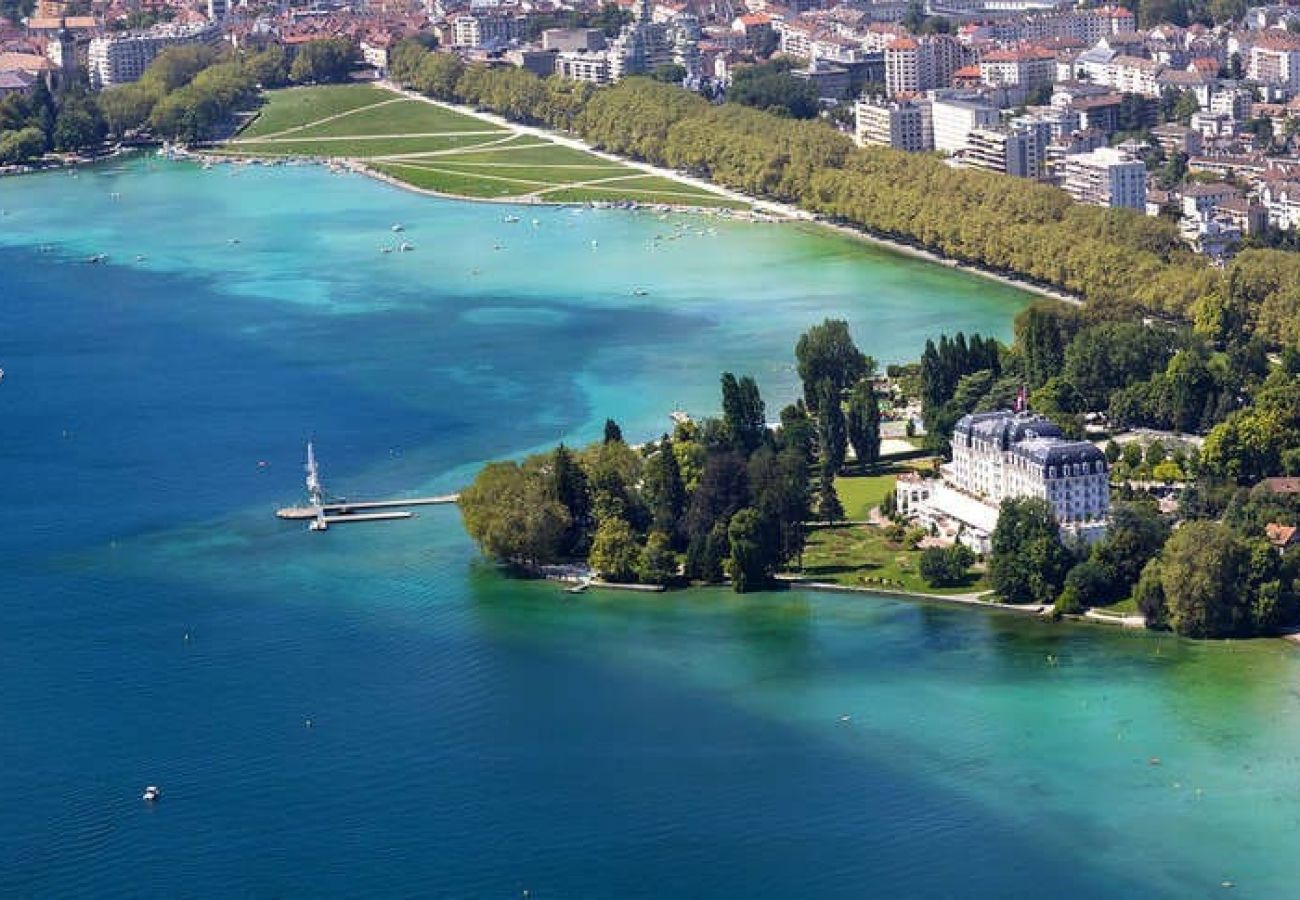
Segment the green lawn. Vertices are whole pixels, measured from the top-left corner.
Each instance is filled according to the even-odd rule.
[[[887,540],[884,529],[871,526],[842,525],[815,529],[810,532],[804,554],[802,575],[809,579],[857,587],[869,587],[939,594],[959,594],[980,592],[989,588],[982,574],[972,572],[966,584],[951,588],[935,588],[928,585],[917,573],[922,550],[911,550]]]
[[[834,485],[837,494],[845,511],[845,518],[852,520],[866,520],[872,508],[879,505],[887,495],[893,491],[897,476],[893,471],[883,474],[864,476],[841,476],[836,478]]]
[[[497,132],[504,136],[510,132],[505,129],[479,119],[416,100],[404,99],[365,109],[292,133],[294,137],[310,138],[378,134],[424,134],[454,132]]]
[[[391,99],[394,95],[370,85],[335,85],[328,86],[293,88],[268,92],[266,102],[256,119],[241,133],[240,137],[257,137],[282,131],[286,129],[318,121],[323,118]]]
[[[226,146],[229,152],[247,155],[352,158],[371,158],[411,153],[423,153],[453,149],[473,145],[493,138],[473,135],[450,135],[437,137],[369,137],[361,136],[324,140],[304,140],[288,139],[262,142],[256,141],[236,141]]]
[[[373,169],[419,188],[455,195],[479,198],[498,198],[518,196],[531,193],[546,186],[545,182],[531,182],[461,174],[456,172],[396,163],[375,162],[370,164]]]
[[[509,130],[479,119],[366,84],[287,89],[269,92],[259,117],[219,152],[268,157],[346,158],[366,160],[375,170],[417,187],[457,196],[488,199],[519,198],[558,202],[635,201],[640,203],[741,208],[748,206],[692,186],[682,184],[531,135],[512,135]]]

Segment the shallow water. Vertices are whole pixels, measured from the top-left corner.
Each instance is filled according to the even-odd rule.
[[[0,180],[0,497],[0,839],[0,893],[24,895],[382,895],[584,897],[627,896],[1184,897],[1210,895],[1293,897],[1289,867],[1300,832],[1300,671],[1293,650],[1273,643],[1205,645],[896,601],[789,593],[740,598],[719,590],[648,598],[562,594],[551,585],[508,581],[476,559],[452,509],[428,508],[415,521],[308,534],[269,515],[300,494],[302,441],[314,437],[331,488],[352,496],[455,489],[487,458],[596,437],[609,414],[636,440],[667,429],[669,409],[714,410],[720,370],[756,375],[772,413],[796,394],[791,348],[799,332],[827,315],[846,317],[863,347],[883,361],[907,359],[942,328],[1006,335],[1026,295],[959,273],[792,227],[610,211],[527,208],[509,225],[504,207],[437,201],[311,167],[198,167],[139,159],[101,169]],[[146,808],[138,793],[149,782],[163,786],[163,802]],[[405,239],[414,252],[380,254]]]

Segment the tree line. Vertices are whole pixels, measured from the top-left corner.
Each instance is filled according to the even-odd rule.
[[[769,587],[775,573],[801,558],[809,520],[835,521],[844,515],[833,483],[852,447],[860,465],[872,465],[879,456],[879,410],[871,380],[874,363],[854,345],[845,322],[830,319],[801,336],[795,351],[807,397],[781,410],[777,427],[770,427],[758,385],[750,376],[721,375],[721,416],[677,423],[675,431],[636,449],[627,445],[617,424],[608,421],[603,441],[577,451],[564,446],[523,460],[488,463],[459,498],[465,528],[487,556],[525,568],[565,562],[585,562],[593,572],[608,580],[666,585],[688,581],[712,583],[728,579],[739,593]]]

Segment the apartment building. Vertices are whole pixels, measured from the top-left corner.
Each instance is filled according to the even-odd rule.
[[[1144,164],[1114,148],[1102,147],[1087,153],[1064,157],[1057,166],[1062,188],[1077,201],[1094,205],[1144,210],[1146,197],[1146,174]]]

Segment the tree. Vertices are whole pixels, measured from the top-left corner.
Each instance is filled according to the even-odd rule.
[[[1054,608],[1059,613],[1078,614],[1091,607],[1105,605],[1113,600],[1115,592],[1113,572],[1095,559],[1088,559],[1071,568],[1066,576],[1062,592],[1056,601]]]
[[[668,536],[673,547],[679,547],[684,536],[683,518],[688,500],[687,490],[680,469],[673,442],[665,434],[658,446],[647,459],[645,464],[643,492],[650,512],[651,527],[657,531]]]
[[[458,504],[466,530],[484,553],[501,561],[533,564],[554,562],[561,559],[564,537],[571,522],[564,506],[550,496],[540,458],[533,457],[522,465],[512,462],[491,463],[483,468],[470,486],[461,493]]]
[[[166,48],[151,62],[140,80],[159,92],[160,95],[173,92],[188,84],[197,74],[215,63],[219,57],[218,50],[206,44],[184,44]]]
[[[1139,611],[1143,615],[1147,629],[1160,629],[1168,627],[1168,620],[1159,559],[1153,558],[1146,564],[1134,589],[1133,596]]]
[[[843,467],[846,456],[848,439],[846,422],[843,410],[828,378],[822,382],[822,391],[829,395],[834,395],[832,399],[824,399],[820,402],[817,427],[820,458],[823,474],[832,477],[838,474]]]
[[[1170,627],[1181,635],[1199,638],[1246,636],[1253,631],[1252,600],[1247,583],[1250,560],[1249,549],[1225,526],[1212,522],[1197,521],[1185,523],[1168,541],[1161,555],[1160,568],[1161,583]]]
[[[603,438],[603,442],[607,444],[624,442],[623,435],[620,427],[614,419],[607,418],[604,425]]]
[[[975,554],[962,543],[956,543],[951,546],[943,548],[933,547],[927,549],[922,553],[918,568],[921,577],[932,587],[949,587],[959,585],[965,580],[968,570],[975,560]]]
[[[308,42],[300,47],[294,57],[289,72],[290,80],[296,84],[344,83],[349,79],[357,58],[356,49],[350,41],[344,38],[326,38]]]
[[[859,463],[863,466],[874,466],[879,460],[881,443],[880,412],[878,402],[872,383],[865,379],[855,385],[849,397],[847,420],[847,435]]]
[[[804,522],[809,518],[810,488],[807,463],[798,449],[788,448],[776,454],[770,447],[759,448],[748,463],[748,475],[754,507],[772,531],[779,550],[779,560],[784,563],[801,556],[805,538]]]
[[[150,83],[141,81],[107,88],[101,91],[98,96],[100,110],[105,120],[109,133],[118,138],[126,136],[128,132],[136,130],[146,124],[153,109],[161,95],[158,88]]]
[[[650,533],[641,554],[637,571],[638,581],[647,584],[665,585],[677,579],[678,559],[671,549],[669,535],[657,530]]]
[[[719,520],[707,534],[694,537],[688,547],[685,566],[688,577],[710,583],[720,581],[723,576],[723,565],[730,555],[728,532],[728,522]]]
[[[1015,347],[1021,363],[1021,369],[1029,388],[1033,390],[1043,385],[1053,376],[1061,372],[1064,363],[1065,349],[1079,329],[1080,317],[1074,310],[1055,304],[1040,302],[1030,306],[1017,316],[1014,323]]]
[[[585,551],[592,518],[591,514],[592,498],[586,474],[565,446],[561,443],[553,452],[551,458],[551,495],[568,511],[569,525],[564,538],[564,554],[571,556],[580,556]]]
[[[805,404],[812,413],[819,411],[823,399],[833,399],[838,403],[846,387],[874,374],[875,363],[858,349],[850,336],[847,321],[827,319],[820,325],[814,326],[800,337],[796,345],[797,370],[803,384]],[[823,382],[829,382],[830,390],[823,396]]]
[[[731,519],[727,531],[730,548],[729,567],[734,590],[739,593],[760,590],[768,586],[778,563],[777,549],[771,541],[770,534],[757,510],[749,507],[737,512]]]
[[[819,108],[817,90],[810,81],[794,77],[788,71],[786,62],[778,61],[737,69],[727,95],[729,101],[762,110],[775,115],[797,119],[809,119],[816,116]]]
[[[449,101],[457,99],[458,85],[465,73],[465,65],[456,53],[426,53],[411,80],[412,86],[422,93],[439,100]]]
[[[630,582],[634,580],[641,560],[641,553],[631,527],[627,521],[617,516],[610,516],[601,521],[595,532],[588,560],[589,567],[604,579],[613,582]]]
[[[98,147],[104,140],[106,128],[97,104],[93,98],[83,93],[69,93],[64,95],[56,116],[51,141],[56,151],[78,151]]]
[[[720,523],[725,527],[731,516],[739,509],[749,504],[750,495],[746,460],[736,452],[721,451],[709,454],[697,486],[688,506],[686,517],[686,528],[688,536],[693,540],[705,537]]]
[[[745,376],[738,380],[728,371],[721,376],[723,416],[724,427],[729,441],[734,448],[746,454],[752,453],[767,437],[764,405],[753,377]]]
[[[1053,603],[1063,587],[1072,559],[1060,539],[1059,527],[1051,505],[1039,498],[1011,498],[1002,501],[998,522],[992,536],[992,550],[989,561],[989,576],[995,591],[1005,602],[1017,604],[1032,603]]]
[[[817,508],[816,512],[819,519],[827,524],[831,524],[844,518],[844,510],[835,488],[833,476],[823,470],[818,490]]]
[[[282,87],[289,82],[289,61],[282,46],[274,43],[262,51],[251,55],[244,62],[247,73],[257,84],[266,89]]]
[[[39,128],[32,126],[14,131],[0,132],[0,164],[17,164],[38,158],[44,154],[46,145],[45,136]]]
[[[1105,598],[1105,602],[1114,602],[1128,595],[1149,561],[1159,553],[1169,535],[1169,527],[1153,504],[1148,502],[1120,502],[1112,505],[1110,521],[1105,538],[1093,547],[1091,558],[1107,570],[1113,587],[1112,593]]]
[[[679,64],[673,63],[666,63],[655,68],[651,73],[651,77],[658,81],[670,84],[681,84],[685,79],[687,75],[687,70]]]

